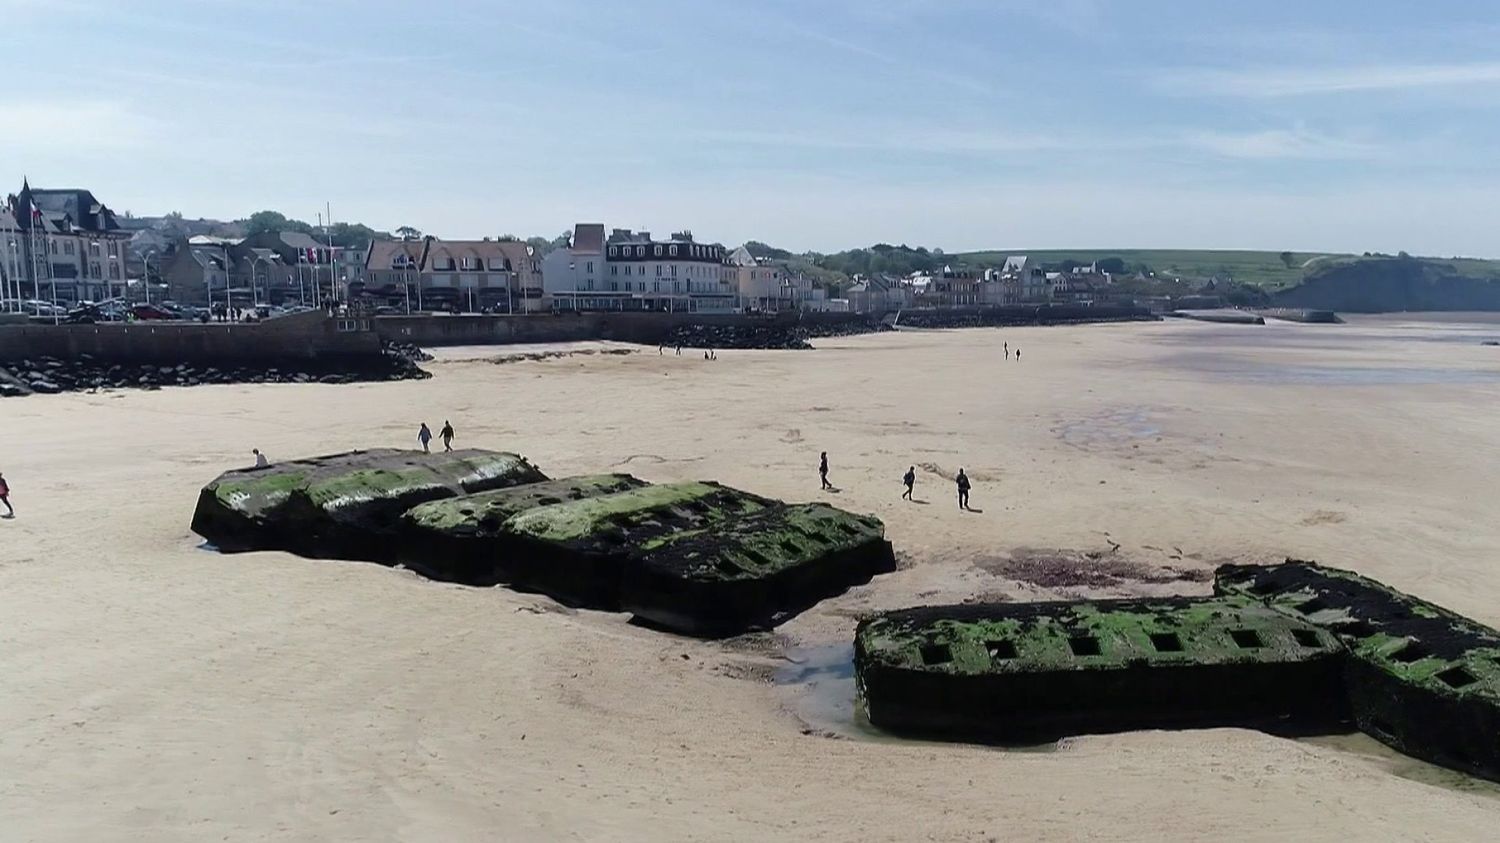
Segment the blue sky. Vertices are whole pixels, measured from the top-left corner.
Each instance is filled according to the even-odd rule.
[[[502,2],[222,0],[0,0],[0,40],[10,73],[0,96],[0,178],[52,186],[88,186],[115,209],[235,218],[266,207],[311,220],[327,200],[336,216],[390,229],[405,223],[442,236],[555,234],[580,219],[664,232],[688,226],[703,238],[735,243],[752,237],[795,249],[835,250],[884,240],[946,248],[1151,247],[1409,251],[1423,254],[1500,256],[1493,206],[1500,196],[1500,5],[1492,2],[1057,0],[681,0]]]

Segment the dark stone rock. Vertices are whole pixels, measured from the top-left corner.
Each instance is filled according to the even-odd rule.
[[[55,383],[51,381],[43,379],[36,379],[29,382],[29,388],[34,392],[40,394],[55,394],[61,392],[61,388]]]

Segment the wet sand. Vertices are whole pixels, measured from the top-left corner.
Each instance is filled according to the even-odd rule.
[[[274,385],[41,397],[0,402],[7,439],[0,460],[20,517],[0,523],[0,832],[5,840],[617,840],[1484,839],[1500,819],[1500,789],[1417,764],[1352,737],[1294,741],[1233,729],[1079,737],[1043,753],[896,741],[839,726],[826,687],[840,681],[837,651],[862,613],[918,603],[1090,595],[1204,593],[1215,562],[1299,556],[1359,570],[1492,624],[1500,624],[1500,521],[1494,516],[1495,468],[1500,462],[1500,348],[1480,346],[1500,325],[1452,326],[1384,316],[1342,326],[1175,323],[887,334],[819,341],[817,352],[638,353],[575,355],[497,365],[484,361],[535,349],[445,349],[430,381],[348,386]],[[820,606],[771,633],[716,643],[680,639],[627,625],[623,616],[565,609],[540,596],[429,583],[404,571],[265,553],[226,557],[199,550],[187,527],[198,486],[262,448],[273,459],[373,446],[413,446],[417,422],[454,422],[461,446],[517,449],[552,475],[620,469],[649,480],[712,479],[784,499],[818,499],[817,452],[829,451],[834,504],[885,518],[903,569]],[[963,466],[974,481],[973,513],[958,512],[950,479]],[[900,476],[916,464],[918,503],[902,503]],[[1022,363],[1002,359],[1002,341],[1025,351]]]

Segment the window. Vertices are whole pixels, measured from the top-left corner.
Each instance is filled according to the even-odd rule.
[[[678,265],[674,264],[670,266],[670,274],[673,278],[677,277],[678,273]]]
[[[653,250],[656,257],[660,257],[662,254],[662,245],[656,245]]]
[[[100,244],[97,242],[90,242],[88,250],[88,254],[92,257],[99,257],[101,253],[100,250]]]
[[[655,274],[658,278],[662,276],[662,265],[658,263],[655,267]]]
[[[75,253],[73,240],[68,240],[64,242],[64,253],[71,256]]]
[[[617,247],[613,246],[610,246],[607,254],[611,257],[615,257],[617,254]]]
[[[636,257],[645,257],[645,246],[636,246]]]
[[[610,270],[611,270],[610,275],[618,275],[618,269],[619,269],[618,265],[611,265]]]
[[[592,261],[588,261],[586,264],[586,272],[591,275],[594,271],[594,266]]]
[[[669,254],[673,257],[677,256],[678,252],[678,247],[675,245],[671,245],[669,248]]]
[[[627,276],[631,275],[631,266],[626,264],[625,269],[625,275]]]
[[[96,262],[90,263],[90,277],[100,279],[103,277],[100,264]]]
[[[111,264],[110,269],[110,278],[118,280],[121,276],[121,271],[118,264]]]

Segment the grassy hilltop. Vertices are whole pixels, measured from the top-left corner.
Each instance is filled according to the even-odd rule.
[[[1285,261],[1281,252],[1236,250],[1104,249],[1074,249],[1022,250],[1007,251],[980,251],[955,254],[953,260],[972,265],[1002,264],[1008,255],[1025,255],[1046,265],[1072,260],[1084,263],[1111,258],[1121,258],[1129,271],[1142,270],[1169,277],[1180,277],[1186,280],[1204,280],[1216,277],[1273,290],[1296,285],[1306,274],[1328,262],[1357,256],[1331,253],[1292,252]]]

